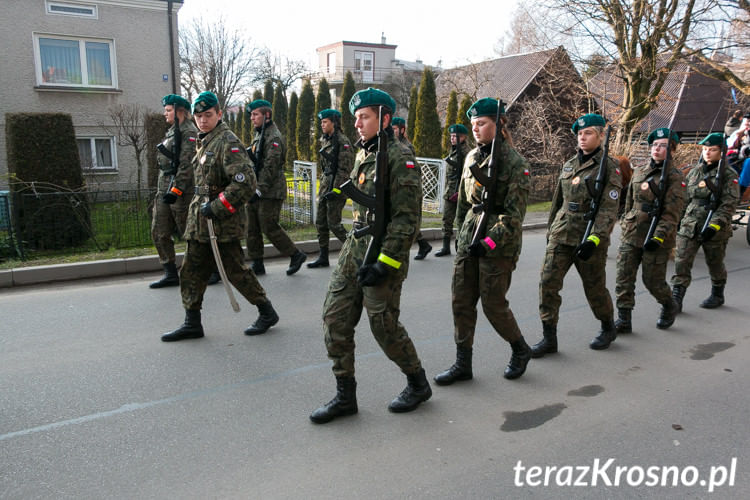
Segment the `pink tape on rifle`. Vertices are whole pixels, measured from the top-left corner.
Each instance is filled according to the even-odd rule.
[[[489,246],[491,250],[494,250],[496,248],[496,244],[495,243],[490,237],[486,237],[484,240],[485,243]]]

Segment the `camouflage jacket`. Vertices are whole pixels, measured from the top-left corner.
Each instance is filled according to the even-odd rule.
[[[277,126],[272,122],[267,122],[264,132],[264,140],[262,156],[262,165],[258,174],[258,188],[262,198],[271,199],[285,199],[287,194],[286,178],[284,172],[284,166],[286,154],[286,147],[282,136]],[[254,154],[257,156],[257,150],[261,138],[259,130],[256,130],[251,148]]]
[[[389,194],[390,214],[380,253],[400,264],[397,271],[404,279],[408,273],[409,255],[410,248],[416,238],[421,211],[422,188],[420,167],[408,148],[391,137],[388,144]],[[370,196],[375,196],[376,153],[377,143],[368,148],[358,150],[351,176],[351,180],[358,189]],[[363,260],[371,237],[356,238],[350,233],[338,260],[351,263],[351,269],[346,269],[348,273],[356,271]],[[359,223],[368,223],[367,208],[353,202],[353,216],[355,229]],[[373,214],[368,217],[372,223]]]
[[[405,145],[410,151],[410,153],[414,156],[416,156],[416,151],[413,145],[405,136],[401,136],[398,140],[401,144]]]
[[[586,177],[590,177],[592,184],[596,178],[602,154],[601,149],[581,165],[578,155],[568,160],[563,166],[553,197],[548,223],[547,238],[549,243],[553,243],[578,246],[585,232],[587,223],[584,216],[589,209],[591,199],[585,181]],[[603,242],[607,242],[616,220],[622,183],[621,175],[616,162],[607,158],[607,176],[601,199],[601,204],[591,234],[596,236]]]
[[[256,179],[248,157],[240,140],[225,123],[219,122],[215,129],[206,134],[199,134],[198,147],[193,164],[195,176],[195,194],[189,207],[186,229],[184,239],[209,242],[209,234],[204,216],[200,214],[200,205],[206,201],[211,201],[211,207],[214,214],[214,226],[218,242],[225,242],[246,238],[246,212],[243,206],[256,191]]]
[[[468,145],[465,141],[455,146],[451,146],[451,151],[446,160],[444,199],[448,200],[452,196],[458,191],[458,186],[460,181],[465,160],[470,150]]]
[[[339,187],[349,178],[354,164],[355,152],[349,140],[339,129],[335,131],[336,136],[338,151],[336,176],[333,180],[333,187]],[[320,154],[320,162],[322,170],[322,176],[320,181],[319,196],[327,193],[331,184],[331,174],[334,167],[324,154]],[[336,145],[333,138],[323,134],[321,138],[321,151],[327,155],[333,156],[336,152]]]
[[[487,251],[487,257],[517,259],[521,251],[522,239],[522,224],[525,216],[530,185],[530,176],[527,161],[510,147],[507,142],[503,141],[497,154],[498,177],[496,187],[495,207],[488,221],[486,234],[496,246],[493,250],[486,241],[481,242]],[[468,249],[481,214],[473,212],[472,207],[481,203],[482,187],[473,177],[470,166],[476,163],[480,169],[487,170],[490,161],[489,146],[473,148],[466,157],[461,178],[456,217],[456,223],[459,228],[457,239],[459,255],[468,255]]]
[[[183,192],[183,199],[189,200],[193,196],[194,184],[194,180],[192,162],[195,153],[198,130],[191,120],[183,120],[180,124],[181,138],[180,155],[178,169],[175,175],[174,186]],[[169,158],[157,150],[157,163],[159,168],[158,183],[158,192],[161,194],[165,193],[169,185],[172,174],[168,173],[171,167],[171,162]],[[174,140],[175,127],[173,124],[169,129],[163,142],[164,147],[171,152]]]
[[[688,201],[687,207],[681,220],[678,234],[690,238],[697,238],[705,222],[710,207],[708,205],[711,193],[705,179],[715,180],[717,164],[707,165],[702,161],[689,171],[686,178]],[[736,208],[739,196],[739,190],[737,172],[728,166],[725,170],[723,186],[721,186],[720,203],[712,218],[712,222],[720,226],[719,232],[715,235],[714,240],[729,239],[732,235],[731,218]]]
[[[652,160],[648,165],[634,169],[631,180],[627,190],[625,209],[621,225],[622,230],[621,241],[634,246],[639,246],[643,245],[651,223],[651,218],[648,213],[651,209],[655,196],[649,185],[650,180],[658,184],[661,173],[661,163],[657,165]],[[662,247],[668,249],[674,247],[680,219],[685,205],[686,193],[684,178],[676,168],[671,165],[667,183],[667,190],[664,200],[664,208],[653,235],[663,240]]]

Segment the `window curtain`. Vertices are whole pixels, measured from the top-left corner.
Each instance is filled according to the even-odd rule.
[[[110,60],[110,51],[109,44],[96,42],[85,42],[88,77],[88,85],[112,85],[111,67]]]
[[[43,82],[48,83],[61,83],[82,84],[81,65],[78,41],[44,38],[40,38],[39,41],[41,64]]]

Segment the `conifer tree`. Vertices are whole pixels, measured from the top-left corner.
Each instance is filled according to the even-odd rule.
[[[296,142],[296,122],[298,103],[298,97],[295,90],[291,94],[288,108],[286,134],[287,146],[287,165],[292,166],[294,161],[297,159]]]
[[[310,80],[306,80],[303,85],[298,105],[296,135],[297,154],[299,160],[311,160],[310,154],[312,142],[311,139],[311,134],[313,122],[313,116],[315,104],[314,93]]]
[[[273,120],[282,134],[286,139],[286,128],[288,109],[287,101],[281,84],[277,84],[274,93],[274,97],[272,102],[273,114]]]
[[[354,143],[358,139],[356,130],[354,126],[354,118],[349,109],[349,103],[355,92],[355,84],[352,73],[348,70],[344,79],[341,97],[340,109],[342,116],[342,132]]]
[[[245,104],[240,104],[240,108],[236,114],[235,123],[233,130],[237,136],[242,142],[243,138],[244,119],[245,113],[242,107]]]
[[[259,90],[255,90],[253,93],[252,99],[253,101],[256,100],[263,99],[263,93]]]
[[[247,110],[247,102],[243,107],[242,114],[243,112],[243,131],[241,139],[244,144],[249,147],[252,143],[254,138],[254,127],[250,118],[250,114]]]
[[[449,127],[456,123],[458,111],[458,103],[456,91],[451,91],[448,102],[446,113],[446,118],[443,139],[443,148],[444,154],[448,154],[451,148]]]
[[[274,93],[274,88],[272,80],[269,79],[265,81],[263,93],[263,99],[269,102],[269,103],[273,103]]]
[[[331,108],[330,88],[326,79],[322,78],[319,83],[315,104],[313,124],[314,123],[312,134],[314,139],[311,157],[318,159],[318,152],[320,148],[320,137],[322,133],[320,126],[320,120],[317,115],[322,110]]]
[[[418,89],[416,85],[413,85],[410,91],[410,95],[408,112],[407,117],[407,130],[411,131],[411,135],[413,139],[413,137],[416,124],[416,113],[418,98]]]
[[[416,126],[414,130],[413,143],[418,156],[436,158],[441,157],[441,143],[442,133],[437,108],[437,102],[434,75],[431,69],[428,66],[423,73],[419,91],[416,114]]]
[[[232,130],[236,134],[235,130],[236,122],[236,117],[235,113],[230,113],[232,112],[227,111],[226,115],[227,119],[227,124],[231,131]]]
[[[469,95],[465,95],[461,102],[459,110],[457,119],[457,123],[463,124],[469,131],[467,139],[467,143],[472,144],[473,142],[473,136],[471,132],[471,120],[468,118],[467,113],[473,103],[471,98]]]

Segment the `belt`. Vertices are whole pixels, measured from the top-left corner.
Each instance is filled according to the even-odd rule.
[[[195,194],[202,196],[209,195],[209,196],[218,194],[220,190],[217,186],[195,186]]]
[[[709,199],[697,199],[693,201],[699,206],[708,206],[711,204],[711,200]]]
[[[641,210],[644,212],[650,212],[654,209],[654,205],[651,203],[643,203],[641,206]]]

